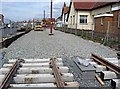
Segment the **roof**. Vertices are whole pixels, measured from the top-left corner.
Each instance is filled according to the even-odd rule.
[[[73,3],[75,10],[84,10],[89,11],[99,8],[109,5],[115,3],[120,2],[120,0],[110,0],[111,2],[105,2],[105,0],[95,0],[90,2],[90,0],[71,0],[68,13],[67,20],[68,22],[68,18],[69,16],[70,10],[72,3]],[[88,1],[89,1],[89,2],[88,3]],[[96,3],[96,1],[97,1],[97,2]],[[112,1],[113,1],[114,2],[112,2]]]
[[[71,3],[72,1],[76,10],[90,10],[102,7],[103,6],[104,6],[114,3],[119,2],[120,0],[109,0],[109,2],[108,2],[105,0],[71,0]]]
[[[69,9],[69,7],[64,7],[63,12],[64,14],[68,13]]]
[[[113,2],[73,2],[74,4],[75,9],[78,10],[90,10],[102,7],[108,5],[112,3],[115,3]]]
[[[63,14],[67,14],[69,10],[69,7],[67,7],[65,2],[64,1],[64,5],[62,9],[62,13],[61,16],[63,16]]]
[[[74,2],[74,6],[76,10],[90,10],[95,6],[96,2]]]

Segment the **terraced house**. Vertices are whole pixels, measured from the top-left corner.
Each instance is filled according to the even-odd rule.
[[[115,3],[115,0],[112,1],[114,2],[80,2],[80,0],[72,0],[70,4],[70,6],[69,13],[67,18],[68,22],[68,28],[84,30],[89,31],[94,30],[94,32],[105,32],[103,33],[110,32],[108,33],[112,32],[113,35],[117,35],[117,40],[120,34],[120,1],[118,0]]]

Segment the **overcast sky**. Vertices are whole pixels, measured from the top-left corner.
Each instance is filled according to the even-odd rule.
[[[2,13],[5,17],[6,19],[10,19],[14,21],[27,20],[34,18],[42,18],[44,17],[43,13],[45,9],[46,13],[46,18],[49,18],[50,16],[50,0],[9,0],[9,3],[8,0],[2,0],[2,3],[0,3],[0,13]],[[53,0],[53,17],[57,18],[58,17],[62,14],[61,13],[64,2],[66,2],[69,7],[70,0]]]

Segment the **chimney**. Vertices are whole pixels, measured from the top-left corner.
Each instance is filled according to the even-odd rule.
[[[66,7],[66,3],[64,1],[64,7]]]

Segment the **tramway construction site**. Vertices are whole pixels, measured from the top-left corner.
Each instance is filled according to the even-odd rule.
[[[33,31],[33,30],[19,38],[6,48],[0,49],[2,50],[2,54],[3,56],[1,57],[2,65],[0,69],[0,84],[1,89],[44,89],[49,88],[54,89],[52,88],[59,89],[70,89],[68,88],[75,89],[85,89],[89,88],[94,89],[119,89],[120,87],[120,72],[119,59],[120,55],[115,53],[115,51],[110,48],[97,43],[93,43],[92,41],[87,41],[75,36],[71,34],[68,34],[58,31],[53,30],[55,34],[51,36],[48,35],[48,30],[47,29],[43,31]],[[70,43],[72,39],[73,43]],[[69,42],[69,45],[65,44]],[[81,43],[81,45],[77,44]]]
[[[63,5],[62,12],[60,17],[57,16],[58,15],[57,10],[53,10],[55,12],[54,15],[58,17],[57,19],[52,17],[52,10],[56,7],[52,8],[52,0],[50,0],[50,12],[48,9],[48,2],[41,2],[38,6],[38,2],[32,3],[34,2],[28,2],[31,4],[24,2],[24,4],[11,2],[11,4],[7,2],[3,2],[4,14],[0,14],[0,89],[120,89],[120,34],[119,36],[120,28],[120,0],[118,0],[115,2],[74,2],[74,0],[71,0],[69,8],[64,1],[64,7]],[[8,10],[8,5],[15,7],[13,10],[15,13],[15,19],[23,19],[22,17],[26,18],[31,17],[33,20],[26,20],[15,22],[11,20],[7,19],[8,22],[4,21],[4,16],[2,15],[5,14],[7,18],[8,12],[12,13],[12,8],[10,8],[11,11]],[[47,9],[47,13],[50,14],[50,18],[46,18],[45,13],[44,9],[44,18],[40,20],[42,14],[37,12],[40,12],[43,7]],[[22,12],[22,15],[17,15],[21,13],[16,13],[16,11],[21,12],[23,8],[25,13]],[[32,16],[39,16],[37,19]],[[59,2],[58,4],[54,4],[59,7]],[[28,17],[26,16],[24,17],[27,13]],[[29,15],[33,14],[35,15],[31,16]],[[28,12],[32,11],[32,13]]]

